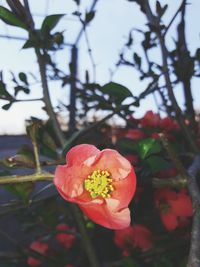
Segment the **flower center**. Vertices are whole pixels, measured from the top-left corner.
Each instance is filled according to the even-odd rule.
[[[109,198],[111,197],[111,194],[114,189],[112,185],[112,179],[110,173],[107,171],[96,170],[90,175],[88,175],[88,176],[84,182],[84,186],[87,191],[89,192],[91,197],[94,198],[98,197]]]

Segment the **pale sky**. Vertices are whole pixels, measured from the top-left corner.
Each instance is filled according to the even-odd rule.
[[[110,70],[115,70],[115,64],[118,60],[118,55],[127,39],[130,29],[135,28],[144,29],[146,21],[145,18],[140,11],[137,5],[126,0],[99,0],[95,9],[97,11],[94,19],[88,28],[88,33],[93,55],[96,65],[96,80],[102,85],[110,81]],[[0,59],[0,70],[2,70],[4,75],[4,79],[12,92],[12,86],[10,70],[17,75],[20,72],[31,72],[39,78],[38,68],[35,56],[32,49],[22,50],[23,41],[15,41],[0,38],[0,45],[1,52]],[[77,9],[74,0],[63,1],[61,0],[29,0],[30,6],[34,14],[38,15],[61,14],[67,14],[59,23],[55,31],[65,30],[65,42],[69,43],[73,43],[80,29],[80,24],[76,18],[70,14]],[[25,120],[32,116],[44,119],[48,119],[46,113],[41,109],[43,105],[41,102],[20,102],[13,105],[8,112],[0,109],[0,134],[19,134],[24,132],[25,128]],[[189,48],[193,54],[199,44],[199,20],[200,0],[190,0],[191,5],[187,6],[187,40]],[[126,67],[120,67],[113,77],[113,81],[120,83],[126,86],[132,91],[134,95],[138,95],[148,85],[147,81],[140,81],[138,73],[134,69]],[[88,56],[86,43],[83,35],[79,45],[79,76],[83,78],[86,69],[90,71],[92,78],[92,72],[91,63]],[[61,99],[67,104],[68,98],[68,92],[67,88],[61,88],[60,83],[51,82],[50,87],[52,100],[55,107]],[[140,102],[140,107],[135,109],[135,113],[137,117],[141,116],[148,110],[158,111],[151,96]],[[26,32],[15,27],[9,27],[0,21],[0,34],[6,34],[6,35],[26,37]],[[164,21],[169,21],[179,6],[181,2],[180,0],[160,0],[161,4],[168,3],[169,8],[164,17]],[[69,52],[66,47],[65,50],[58,52],[55,59],[68,74]],[[193,88],[193,94],[196,108],[200,110],[199,91],[200,81],[194,78],[192,82]],[[37,98],[42,96],[40,84],[35,84],[31,89],[31,93],[28,97],[23,94],[19,94],[19,98]],[[168,35],[167,44],[173,46],[173,38],[175,38],[175,31],[178,20],[178,17]],[[81,11],[89,10],[92,0],[82,0]],[[140,36],[136,34],[134,40],[134,51],[140,51]],[[175,92],[181,106],[182,102],[181,88],[177,87]],[[39,28],[43,19],[41,16],[35,16],[36,25]],[[160,53],[157,51],[153,51],[151,56],[160,60]],[[0,4],[6,7],[5,0],[1,0]],[[0,107],[7,102],[0,100]],[[152,0],[150,2],[153,6],[156,1]],[[132,49],[129,53],[133,53]]]

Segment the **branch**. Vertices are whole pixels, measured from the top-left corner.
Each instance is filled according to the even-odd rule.
[[[168,51],[165,43],[165,39],[163,34],[162,33],[158,17],[154,16],[150,7],[149,2],[150,1],[144,0],[140,4],[145,11],[147,18],[148,19],[150,24],[156,28],[155,32],[159,41],[162,55],[163,67],[163,72],[165,79],[167,89],[169,97],[176,115],[176,116],[185,138],[190,146],[191,150],[196,154],[198,154],[199,150],[196,145],[189,130],[185,124],[184,119],[182,115],[182,112],[176,100],[173,90],[168,67]]]
[[[180,6],[172,18],[170,22],[166,28],[163,34],[164,37],[167,33],[173,22],[177,16],[180,11],[182,10],[184,2],[186,1],[184,0],[183,0]]]
[[[52,174],[48,172],[44,172],[40,173],[36,173],[34,174],[21,176],[21,175],[4,176],[0,176],[0,185],[3,184],[8,184],[21,183],[28,182],[43,181],[47,180],[52,181],[53,177],[54,179],[54,174]]]
[[[152,180],[153,186],[157,188],[168,187],[179,188],[177,189],[182,188],[183,188],[187,186],[188,182],[188,180],[186,178],[179,176],[170,178],[166,179],[154,178]]]

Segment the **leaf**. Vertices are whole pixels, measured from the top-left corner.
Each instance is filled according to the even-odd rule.
[[[80,6],[80,0],[74,0],[78,6],[79,4]]]
[[[15,96],[17,96],[17,94],[21,91],[25,93],[25,94],[29,94],[30,92],[29,88],[28,88],[21,86],[18,86],[14,87],[15,92]]]
[[[87,13],[86,12],[85,18],[85,22],[86,24],[93,20],[93,19],[95,15],[95,11],[91,11]]]
[[[155,155],[151,156],[148,158],[146,160],[152,172],[152,173],[156,173],[163,169],[167,168],[169,165],[169,163],[165,160],[162,158],[158,156],[153,156]]]
[[[162,8],[159,1],[156,1],[156,12],[159,16],[161,14],[162,10]]]
[[[23,49],[31,48],[35,46],[35,43],[31,40],[30,39],[26,41],[22,48]]]
[[[12,94],[11,96],[6,89],[6,87],[5,82],[4,84],[1,80],[0,82],[0,99],[11,100],[13,100]]]
[[[162,7],[163,6],[161,6],[159,1],[157,1],[156,4],[156,12],[160,18],[162,17],[166,10],[167,10],[168,6],[167,4]]]
[[[109,83],[104,85],[100,90],[105,94],[109,95],[113,101],[114,100],[117,104],[121,104],[121,102],[128,97],[132,97],[133,96],[129,89],[124,86],[117,83],[111,82]]]
[[[24,203],[28,203],[29,199],[29,197],[34,187],[34,184],[31,182],[28,182],[24,183],[10,185],[10,184],[4,186],[6,190],[13,194],[14,195],[20,198]]]
[[[34,155],[32,150],[29,146],[25,145],[24,146],[20,148],[20,149],[14,157],[12,157],[12,161],[16,163],[18,165],[24,166],[32,168],[36,167],[35,166],[35,160]]]
[[[135,64],[137,65],[140,70],[141,67],[141,57],[139,57],[137,53],[134,53],[133,57],[134,59]]]
[[[27,30],[27,27],[25,23],[19,19],[16,15],[6,8],[2,6],[0,6],[0,19],[1,19],[7,24],[18,27],[22,28],[26,30]]]
[[[123,152],[124,153],[128,153],[126,154],[132,153],[136,153],[137,151],[137,144],[134,140],[127,138],[122,138],[118,140],[116,144],[116,146],[118,150]]]
[[[133,43],[132,31],[130,31],[128,40],[126,44],[124,44],[128,47],[132,47],[131,46]]]
[[[2,109],[7,110],[10,108],[13,103],[14,102],[11,102],[2,106]]]
[[[50,15],[46,17],[45,18],[42,24],[41,31],[43,33],[47,32],[45,31],[49,32],[56,26],[59,21],[65,14],[56,14],[54,15]]]
[[[24,83],[27,85],[28,85],[27,77],[25,73],[21,72],[19,74],[19,79]]]
[[[50,148],[51,149],[55,151],[57,147],[55,142],[51,136],[52,135],[48,134],[48,132],[44,131],[42,138],[42,140],[43,144]]]
[[[152,154],[154,154],[160,152],[162,148],[159,142],[158,141],[158,140],[152,138],[149,138],[145,139],[139,142],[138,147],[138,152],[142,160],[143,159],[144,159]]]

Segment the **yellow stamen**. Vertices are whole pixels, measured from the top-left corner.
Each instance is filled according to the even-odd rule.
[[[88,176],[84,182],[84,186],[86,190],[91,194],[89,195],[93,198],[100,197],[106,198],[110,198],[111,196],[112,191],[114,191],[114,187],[112,185],[112,178],[109,172],[108,171],[95,170],[92,174],[88,175]]]

